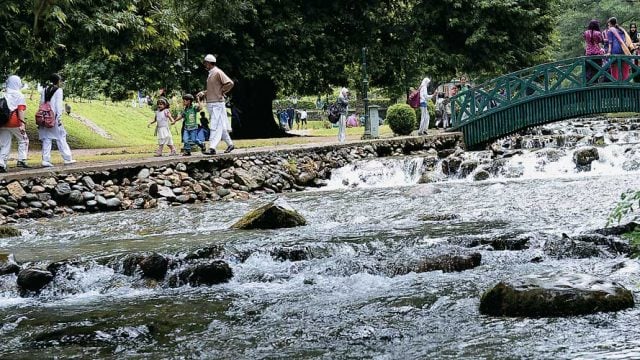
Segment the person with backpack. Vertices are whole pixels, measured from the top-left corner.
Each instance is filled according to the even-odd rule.
[[[61,154],[64,165],[72,164],[76,162],[72,157],[71,150],[67,142],[67,134],[62,122],[62,115],[64,111],[63,98],[63,90],[61,87],[63,83],[62,77],[59,74],[55,73],[50,76],[49,83],[44,89],[41,95],[40,103],[42,108],[44,104],[49,104],[53,115],[52,127],[45,126],[46,121],[38,125],[39,138],[42,143],[42,167],[52,167],[51,156],[52,141],[55,140],[57,147]]]
[[[3,138],[2,145],[0,145],[0,155],[5,165],[9,155],[11,146],[11,137],[15,137],[18,144],[18,153],[17,166],[23,168],[31,168],[26,162],[28,153],[29,141],[26,131],[25,120],[26,103],[25,98],[21,91],[23,85],[20,77],[13,75],[6,80],[6,90],[5,97],[8,109],[10,113],[8,120],[3,126],[3,131],[10,133],[8,140]],[[1,172],[6,172],[6,166],[3,171],[0,169]]]
[[[348,110],[349,98],[350,93],[348,89],[343,87],[341,90],[336,102],[337,105],[340,110],[338,140],[340,143],[344,143],[346,139],[346,119]]]

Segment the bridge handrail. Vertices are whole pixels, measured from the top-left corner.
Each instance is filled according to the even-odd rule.
[[[636,76],[640,76],[640,66],[635,63],[640,56],[613,55],[609,56],[584,56],[542,64],[498,77],[475,87],[470,88],[451,98],[451,128],[456,128],[472,121],[479,117],[496,112],[516,104],[570,90],[581,89],[596,85],[601,86],[613,86],[617,87],[640,86],[640,83],[631,83],[632,79]],[[622,79],[622,64],[628,64],[631,68],[627,79]],[[616,64],[618,69],[618,79],[614,78],[609,71],[612,64]],[[588,81],[586,69],[588,64],[595,72]],[[600,78],[605,79],[607,83],[599,83]]]

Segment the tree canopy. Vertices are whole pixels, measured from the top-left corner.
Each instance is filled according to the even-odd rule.
[[[425,0],[354,0],[349,2],[325,0],[235,0],[203,2],[196,0],[6,0],[0,4],[0,25],[5,35],[0,41],[0,58],[6,71],[41,80],[52,71],[62,71],[70,81],[69,90],[80,94],[97,91],[115,99],[124,97],[127,90],[166,87],[190,91],[202,88],[206,74],[200,65],[203,54],[212,53],[218,56],[219,66],[240,84],[236,90],[245,100],[270,102],[278,89],[305,94],[325,93],[331,86],[357,84],[362,48],[367,48],[371,84],[400,95],[426,75],[442,81],[463,73],[478,79],[515,70],[551,59],[556,15],[560,3],[567,0],[442,0],[437,2]],[[272,116],[269,104],[269,109],[250,115],[262,121]],[[190,48],[187,59],[183,50]]]

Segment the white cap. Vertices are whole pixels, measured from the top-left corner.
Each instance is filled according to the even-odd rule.
[[[216,63],[216,59],[214,55],[211,54],[207,54],[204,59],[205,62]]]

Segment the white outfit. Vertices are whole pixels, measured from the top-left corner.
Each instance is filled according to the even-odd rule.
[[[4,132],[8,132],[10,136],[6,136],[0,137],[0,156],[2,159],[2,165],[5,166],[11,149],[11,138],[12,136],[16,138],[18,145],[18,161],[26,161],[28,152],[29,140],[25,130],[24,124],[19,127],[4,127],[0,129]],[[6,86],[6,92],[5,96],[9,110],[12,112],[16,110],[20,105],[26,105],[25,96],[21,93],[22,83],[18,76],[12,75],[7,79]]]
[[[340,143],[344,143],[346,139],[346,119],[348,111],[348,88],[342,88],[338,97],[337,104],[342,107],[341,111],[342,110],[339,121],[339,125],[338,140]]]
[[[210,149],[215,149],[222,139],[228,146],[234,145],[229,135],[227,125],[228,121],[226,113],[225,102],[208,102],[207,107],[210,117],[210,146],[209,144]]]
[[[53,128],[48,128],[40,126],[38,128],[39,138],[42,142],[42,161],[48,163],[51,161],[51,155],[52,141],[55,140],[62,157],[65,162],[72,162],[72,156],[71,151],[66,139],[67,134],[61,121],[62,115],[64,110],[63,99],[63,90],[59,87],[53,95],[50,101],[51,108],[55,115],[56,123]],[[40,102],[41,104],[45,102],[45,94],[49,86],[47,86],[42,92]]]
[[[428,95],[428,87],[430,82],[430,78],[425,78],[422,82],[420,88],[420,98],[421,118],[419,127],[418,134],[427,134],[428,126],[429,128],[430,116],[428,110],[427,102],[430,101],[433,95]]]
[[[156,134],[158,142],[158,145],[167,145],[172,146],[174,145],[172,137],[169,126],[169,109],[165,109],[161,111],[156,111]]]

